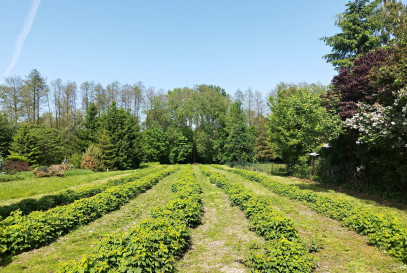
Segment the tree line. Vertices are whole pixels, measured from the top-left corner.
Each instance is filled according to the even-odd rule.
[[[84,82],[79,86],[74,82],[65,82],[60,79],[48,83],[38,70],[33,69],[24,79],[18,76],[8,77],[0,87],[0,103],[2,111],[0,118],[0,153],[3,158],[26,161],[32,166],[48,165],[68,159],[74,165],[97,170],[135,168],[142,161],[169,163],[217,163],[231,161],[267,161],[273,158],[272,150],[267,143],[266,122],[266,104],[261,93],[248,88],[244,91],[238,90],[233,97],[228,95],[222,87],[211,85],[198,85],[194,87],[175,88],[166,92],[151,87],[147,88],[140,82],[133,84],[121,84],[116,81],[105,86],[91,81]]]

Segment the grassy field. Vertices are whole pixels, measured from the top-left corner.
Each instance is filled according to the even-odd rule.
[[[122,171],[99,172],[88,174],[71,175],[63,178],[57,177],[31,178],[26,178],[28,179],[0,183],[0,204],[6,203],[12,199],[16,199],[36,196],[58,191],[65,189],[92,183],[109,178],[134,172],[134,170],[128,170]]]
[[[266,163],[252,163],[248,162],[242,163],[236,162],[238,163],[229,163],[228,165],[233,167],[245,169],[255,171],[259,171],[263,172],[267,174],[280,175],[285,175],[286,173],[286,165],[272,162]]]
[[[312,245],[319,250],[312,254],[316,260],[316,272],[353,272],[357,273],[370,272],[407,272],[407,265],[399,261],[378,248],[369,244],[367,237],[359,235],[343,226],[337,221],[321,215],[312,210],[304,204],[276,194],[260,184],[224,170],[220,170],[210,167],[211,171],[223,174],[229,181],[242,185],[259,196],[268,200],[275,209],[283,212],[292,219],[300,235],[308,246]],[[227,195],[204,176],[197,165],[192,168],[202,190],[202,198],[204,206],[204,215],[201,224],[191,230],[191,245],[180,260],[175,263],[175,267],[178,272],[251,272],[246,263],[250,249],[264,244],[265,240],[250,230],[250,225],[243,212],[237,207],[232,206]],[[0,272],[53,272],[61,262],[80,259],[85,254],[89,253],[104,236],[118,231],[123,232],[134,226],[142,220],[148,218],[150,210],[154,207],[163,205],[173,198],[174,194],[171,189],[171,184],[177,180],[177,172],[162,179],[159,183],[146,192],[141,194],[117,210],[107,214],[89,224],[81,226],[50,244],[15,256],[10,264],[0,267]],[[0,185],[9,185],[8,192],[18,191],[14,195],[8,196],[2,192],[2,202],[9,202],[27,196],[33,196],[87,184],[98,184],[111,177],[116,177],[133,171],[121,172],[96,173],[73,176],[65,178],[51,178],[43,181],[27,179],[15,182],[27,182],[28,184],[16,186],[11,181]],[[326,189],[308,181],[285,177],[273,176],[278,182],[296,185],[303,189],[311,190],[321,195],[340,200],[348,200],[367,207],[374,213],[394,214],[407,224],[407,209],[403,207],[396,207],[391,204],[384,205],[369,199],[362,199],[355,196]]]

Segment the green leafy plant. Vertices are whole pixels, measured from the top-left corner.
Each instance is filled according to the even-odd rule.
[[[242,185],[228,181],[224,175],[211,171],[205,166],[200,165],[202,172],[209,177],[210,181],[227,193],[232,204],[240,207],[249,221],[251,229],[266,240],[264,251],[254,248],[249,253],[247,264],[253,272],[312,272],[315,267],[314,261],[305,245],[301,240],[292,220],[283,213],[275,210],[268,200],[263,198],[244,188]]]
[[[151,218],[143,221],[126,233],[115,233],[104,238],[95,248],[92,252],[83,257],[80,261],[74,262],[68,262],[61,265],[57,272],[165,272],[175,272],[174,264],[188,248],[191,243],[190,228],[200,223],[203,212],[203,207],[200,195],[201,190],[194,176],[190,166],[181,170],[178,176],[178,180],[172,185],[172,189],[175,194],[175,198],[167,203],[164,207],[156,208],[151,212]]]
[[[0,222],[0,264],[9,261],[10,257],[22,252],[36,248],[47,244],[77,227],[88,223],[112,211],[117,209],[154,185],[161,179],[178,169],[177,165],[128,183],[109,188],[102,192],[90,197],[77,200],[69,205],[61,206],[45,211],[35,211],[26,216],[22,215],[21,211],[12,212],[10,216]]]
[[[345,226],[354,231],[360,234],[368,236],[370,243],[377,246],[407,264],[407,225],[394,215],[374,214],[367,208],[339,198],[335,199],[326,196],[322,196],[309,190],[301,190],[298,186],[285,184],[276,181],[271,178],[256,172],[239,169],[226,169],[220,166],[216,165],[214,167],[232,172],[240,175],[246,178],[260,183],[275,193],[304,203],[312,209],[317,212],[339,221]]]

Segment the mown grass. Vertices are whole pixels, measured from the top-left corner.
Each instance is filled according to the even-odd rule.
[[[151,189],[135,198],[119,210],[108,214],[85,226],[80,227],[71,233],[59,239],[55,242],[47,246],[15,256],[10,264],[0,269],[1,272],[53,272],[58,266],[60,262],[67,261],[74,259],[79,259],[85,254],[89,252],[98,242],[102,237],[115,231],[119,231],[124,232],[135,225],[140,221],[148,217],[151,209],[156,206],[161,206],[170,200],[173,196],[171,185],[177,178],[177,174],[175,173],[163,179]]]
[[[332,273],[347,272],[361,273],[366,272],[407,272],[407,266],[402,263],[397,261],[392,257],[382,252],[376,247],[368,245],[368,241],[365,236],[361,236],[341,226],[339,222],[320,215],[310,209],[301,203],[275,194],[259,183],[253,182],[231,173],[214,169],[224,174],[232,181],[241,183],[247,188],[258,194],[267,198],[275,205],[275,208],[281,210],[294,220],[295,224],[299,231],[301,236],[307,240],[309,245],[314,244],[318,245],[322,248],[315,254],[318,259],[318,267],[315,272],[328,272]],[[380,205],[376,204],[376,209],[381,210]],[[279,178],[282,182],[287,178]],[[329,193],[333,196],[337,193]]]
[[[181,272],[249,272],[249,270],[243,263],[243,262],[251,244],[259,244],[264,240],[257,236],[253,232],[249,231],[249,223],[238,207],[231,207],[227,195],[220,189],[210,183],[208,178],[201,173],[198,166],[194,166],[195,175],[201,186],[203,191],[202,195],[205,213],[203,217],[203,223],[192,231],[192,247],[176,265],[177,271]]]
[[[89,173],[64,177],[65,178],[57,177],[31,178],[22,180],[6,182],[7,183],[0,183],[0,202],[12,199],[22,198],[49,193],[61,190],[86,184],[98,180],[106,179],[110,177],[134,172],[134,170],[128,170],[124,171],[117,171]]]
[[[281,164],[272,162],[266,163],[253,163],[247,162],[245,163],[237,163],[233,164],[234,167],[239,168],[255,171],[259,171],[263,172],[267,174],[281,175],[285,175],[286,173],[286,164]]]

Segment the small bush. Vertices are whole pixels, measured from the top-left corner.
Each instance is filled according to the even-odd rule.
[[[100,162],[101,154],[101,153],[98,147],[94,145],[90,145],[84,154],[83,153],[82,159],[81,168],[86,169],[93,170],[91,171],[96,171],[100,170],[101,166],[101,160]]]
[[[12,181],[23,180],[24,178],[24,176],[20,175],[16,174],[18,175],[0,175],[0,182],[8,182]]]
[[[69,164],[73,165],[75,168],[79,168],[81,167],[82,159],[82,155],[78,153],[74,153],[76,154],[72,154],[72,155],[69,159]]]
[[[20,161],[16,161],[7,159],[6,164],[5,162],[4,167],[9,174],[13,174],[16,172],[20,172],[29,171],[30,169],[29,164],[26,162]]]

